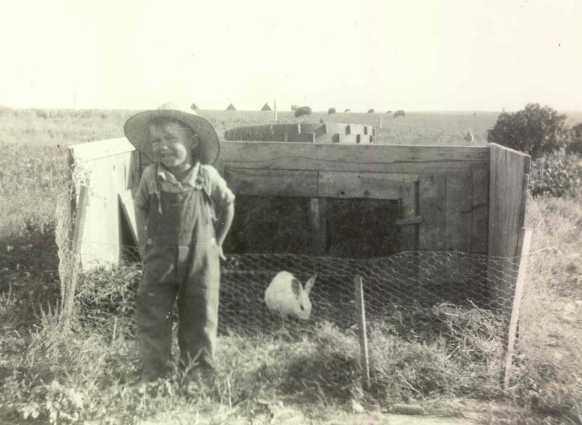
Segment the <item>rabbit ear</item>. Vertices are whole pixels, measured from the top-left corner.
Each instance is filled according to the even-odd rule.
[[[313,287],[317,278],[317,274],[313,274],[306,283],[305,286],[305,290],[307,294],[309,294]]]
[[[299,296],[302,290],[302,288],[301,284],[297,279],[293,278],[291,281],[291,288],[293,292],[296,297],[300,297]]]

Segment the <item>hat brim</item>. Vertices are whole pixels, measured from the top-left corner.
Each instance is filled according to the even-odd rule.
[[[140,112],[128,119],[124,126],[124,133],[128,140],[141,152],[152,160],[156,160],[149,139],[149,129],[148,124],[153,119],[163,117],[177,120],[183,123],[192,129],[198,136],[200,140],[199,155],[199,161],[204,164],[212,164],[218,159],[220,152],[220,144],[218,136],[212,124],[206,119],[200,116],[178,110],[168,109],[159,109]]]

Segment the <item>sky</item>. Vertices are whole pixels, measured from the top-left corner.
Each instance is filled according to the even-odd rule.
[[[519,110],[530,102],[544,103],[560,111],[582,111],[582,0],[355,0],[351,1],[301,0],[279,1],[119,0],[0,0],[4,3],[0,17],[0,105],[11,107],[101,108],[150,109],[169,101],[184,104],[196,103],[201,109],[224,109],[231,102],[240,110],[256,110],[276,99],[279,110],[288,110],[292,104],[311,106],[315,110],[350,108],[354,111],[406,109],[424,111],[451,110]]]

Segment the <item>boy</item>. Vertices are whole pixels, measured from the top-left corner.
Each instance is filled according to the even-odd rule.
[[[234,215],[234,196],[212,164],[218,157],[220,148],[218,136],[210,122],[190,111],[164,104],[160,109],[141,112],[128,119],[124,127],[125,135],[135,147],[154,161],[143,172],[135,200],[138,225],[142,234],[139,241],[146,241],[143,250],[143,278],[138,291],[136,315],[143,367],[142,381],[148,382],[160,378],[167,372],[171,354],[171,312],[177,296],[179,320],[178,339],[180,350],[180,367],[189,372],[191,366],[199,366],[205,375],[213,371],[218,318],[220,266],[219,259],[223,258],[222,245],[229,231]]]

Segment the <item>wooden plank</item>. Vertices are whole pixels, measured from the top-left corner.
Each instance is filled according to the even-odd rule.
[[[488,167],[489,159],[488,147],[474,146],[420,146],[358,145],[330,144],[259,142],[231,142],[222,143],[222,159],[225,164],[238,168],[270,168],[333,171],[385,172],[419,174],[446,173],[457,170],[465,170],[474,166]]]
[[[311,170],[355,172],[365,172],[399,174],[426,175],[424,176],[437,175],[445,175],[452,172],[463,172],[475,167],[484,167],[488,166],[488,161],[473,163],[467,161],[437,162],[407,162],[397,163],[367,162],[335,161],[320,160],[312,158],[295,157],[297,158],[283,158],[277,159],[269,163],[261,162],[254,163],[239,161],[229,161],[224,163],[228,166],[239,169],[286,169]],[[351,147],[361,148],[365,148],[371,145],[315,144],[314,145],[320,146]]]
[[[474,168],[472,171],[472,213],[471,238],[471,246],[470,251],[473,253],[487,254],[488,250],[488,241],[489,199],[489,170],[485,168]]]
[[[111,156],[115,156],[119,154],[133,152],[135,149],[133,145],[124,137],[122,138],[109,139],[96,142],[84,143],[69,146],[74,162],[89,161]]]
[[[419,227],[419,249],[424,250],[441,250],[446,249],[446,176],[440,176],[434,175],[419,178],[419,209],[418,214],[423,217],[423,222]]]
[[[134,200],[133,194],[131,190],[124,191],[126,192],[119,193],[119,200],[122,212],[129,227],[130,233],[133,239],[136,244],[139,248],[141,245],[139,238]]]
[[[361,198],[388,199],[397,200],[401,198],[401,188],[403,184],[407,184],[417,180],[417,177],[403,174],[369,173],[337,172],[319,172],[319,196],[324,197],[347,198]]]
[[[370,376],[369,355],[367,336],[367,332],[366,315],[364,294],[363,283],[363,279],[359,274],[354,277],[356,308],[356,318],[358,325],[358,331],[360,350],[360,363],[362,371],[362,382],[364,388],[369,389],[371,384]]]
[[[395,225],[400,226],[405,226],[421,224],[423,220],[421,216],[412,216],[412,217],[396,220]]]
[[[86,220],[88,205],[89,190],[87,186],[81,185],[79,189],[79,198],[76,209],[75,220],[73,224],[71,247],[72,245],[72,250],[69,254],[72,258],[72,262],[69,273],[63,286],[62,293],[63,297],[61,301],[62,303],[61,317],[63,329],[66,333],[70,328],[70,323],[73,316],[75,295],[79,276],[82,269],[82,262],[80,253],[82,244],[83,236],[86,226]]]
[[[230,187],[236,194],[247,195],[276,196],[293,196],[318,197],[318,175],[317,171],[272,169],[240,169],[229,167],[228,164],[225,168],[224,176]]]
[[[417,180],[406,185],[401,186],[400,197],[401,203],[400,220],[395,223],[398,225],[400,221],[404,226],[400,230],[400,250],[417,250],[419,241],[419,226],[422,222],[422,217],[418,215],[419,199],[419,184]],[[407,223],[407,221],[416,219],[419,218],[418,223]]]
[[[517,255],[519,233],[524,224],[526,202],[527,178],[525,174],[529,173],[530,161],[529,155],[494,144],[490,144],[490,154],[489,217],[489,230],[488,250],[490,256],[513,257]]]
[[[502,309],[502,313],[509,314],[507,302],[507,293],[512,290],[512,277],[514,273],[511,260],[519,254],[519,236],[524,223],[526,203],[527,179],[530,163],[530,156],[495,144],[489,144],[491,157],[490,166],[489,203],[488,254],[491,258],[500,257],[507,258],[498,265],[494,260],[490,262],[487,275],[490,282],[491,299],[496,306]]]
[[[529,252],[531,244],[532,230],[523,228],[520,234],[520,260],[517,280],[513,297],[512,308],[509,326],[505,362],[503,386],[506,391],[508,389],[511,376],[512,362],[517,334],[521,303],[527,282],[527,269]]]
[[[325,199],[312,198],[310,201],[310,210],[309,214],[312,233],[312,253],[315,255],[321,255],[325,254],[327,247],[327,228],[326,211],[327,203]]]
[[[446,222],[446,228],[445,232],[446,236],[446,249],[466,252],[470,252],[471,242],[472,208],[472,186],[471,171],[461,175],[448,175],[446,178],[446,212],[445,216]]]

